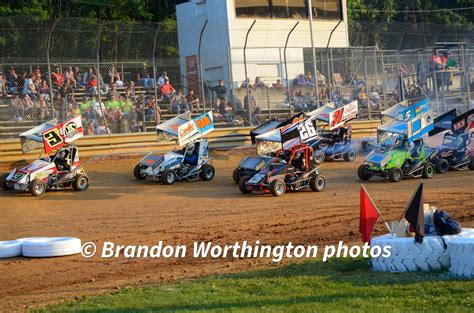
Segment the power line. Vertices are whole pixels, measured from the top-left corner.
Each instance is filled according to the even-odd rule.
[[[473,7],[458,8],[444,9],[424,10],[390,10],[370,9],[347,9],[349,10],[357,12],[366,12],[387,13],[433,13],[440,12],[457,11],[461,11],[470,10],[474,9],[474,5]]]

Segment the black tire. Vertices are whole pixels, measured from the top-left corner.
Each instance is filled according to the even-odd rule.
[[[161,179],[164,185],[171,185],[175,183],[177,179],[177,175],[176,175],[175,171],[171,170],[166,170],[162,172]]]
[[[320,150],[315,150],[313,154],[313,162],[315,166],[319,166],[320,165],[324,162],[325,158],[325,156],[324,152]]]
[[[6,178],[7,178],[9,174],[7,173],[3,174],[2,174],[0,178],[0,188],[6,191],[12,190],[13,189],[13,185],[12,187],[11,183],[7,182]]]
[[[81,174],[76,176],[73,182],[72,187],[74,191],[85,191],[88,189],[89,185],[89,180],[87,176],[85,175]]]
[[[146,178],[146,176],[145,175],[141,173],[141,171],[144,167],[145,166],[139,163],[134,168],[134,175],[137,180],[145,180]]]
[[[388,174],[388,178],[393,182],[400,182],[403,177],[403,173],[401,169],[397,168],[393,168],[389,170]]]
[[[270,191],[273,196],[282,196],[286,191],[286,185],[284,181],[282,180],[275,180],[270,183],[269,188]]]
[[[317,192],[323,191],[326,185],[326,180],[324,176],[318,174],[312,177],[309,182],[309,186],[312,191]]]
[[[446,159],[442,158],[440,158],[436,161],[435,166],[435,168],[436,172],[441,174],[445,173],[449,171],[449,163]]]
[[[240,169],[241,171],[240,167],[238,167],[234,169],[232,176],[235,183],[239,183],[241,174],[240,173]]]
[[[435,168],[434,168],[433,164],[429,163],[425,163],[422,170],[422,177],[425,178],[432,178],[435,172]]]
[[[346,162],[352,162],[356,159],[357,155],[357,152],[354,150],[352,149],[347,152],[343,154],[345,155],[343,157]]]
[[[201,168],[200,176],[202,180],[207,181],[208,181],[212,180],[215,175],[215,169],[212,165],[208,164],[204,164]]]
[[[35,179],[29,183],[29,190],[32,195],[36,197],[42,196],[46,191],[46,185],[43,181],[38,179]]]
[[[361,180],[369,180],[371,177],[372,176],[369,171],[369,166],[366,164],[361,164],[358,169],[358,175]]]
[[[469,166],[468,166],[470,170],[474,170],[474,156],[472,157],[471,157],[470,161]]]
[[[253,189],[254,188],[249,188],[246,184],[250,178],[250,176],[242,176],[239,181],[239,189],[242,193],[247,194],[248,194],[252,193]]]

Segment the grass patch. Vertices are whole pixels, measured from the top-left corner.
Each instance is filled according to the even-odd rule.
[[[284,266],[276,266],[272,269],[220,276],[212,276],[194,280],[187,280],[171,284],[164,284],[148,288],[126,288],[112,294],[85,298],[79,301],[62,304],[41,309],[40,312],[89,311],[114,312],[202,312],[206,311],[223,312],[324,312],[330,311],[411,312],[474,312],[474,280],[463,280],[450,278],[446,272],[426,273],[390,273],[372,272],[366,260],[354,260],[348,259],[328,262],[310,261]]]

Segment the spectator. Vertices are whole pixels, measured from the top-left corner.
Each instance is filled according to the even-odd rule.
[[[32,119],[33,112],[35,108],[35,103],[33,102],[28,94],[25,94],[22,100],[23,112],[24,113],[23,118],[27,118]]]
[[[119,73],[116,69],[114,65],[113,64],[109,70],[108,75],[109,85],[114,85],[118,87],[122,87],[123,85],[123,81],[122,81]]]
[[[287,101],[291,109],[292,107],[295,112],[304,112],[306,109],[307,108],[306,103],[299,98],[297,94],[295,89],[291,89],[286,101]]]
[[[163,72],[161,76],[158,78],[157,82],[158,88],[162,88],[160,87],[163,86],[165,82],[165,80],[168,80],[169,82],[169,79],[167,75],[167,72]]]
[[[281,80],[282,79],[277,79],[276,83],[274,83],[272,84],[272,88],[280,89],[284,87],[283,86]]]
[[[248,77],[241,85],[240,88],[247,88],[247,86],[250,88],[252,88],[252,84],[251,86],[250,81]]]
[[[169,83],[169,79],[165,79],[165,81],[163,85],[162,85],[160,89],[162,96],[164,96],[170,103],[171,106],[171,101],[176,91],[175,90],[171,84]]]
[[[9,106],[10,110],[13,114],[13,121],[18,122],[22,120],[24,115],[24,110],[23,105],[21,100],[18,96],[18,93],[14,92],[11,99],[10,100]]]
[[[7,92],[6,87],[6,80],[3,74],[3,72],[0,72],[0,92],[1,94],[5,94]]]
[[[145,62],[144,62],[138,72],[137,78],[145,88],[154,86],[154,79],[150,77],[150,74],[148,69]]]
[[[212,91],[216,92],[216,95],[218,99],[227,103],[227,99],[226,96],[227,90],[225,86],[224,85],[224,79],[223,81],[222,79],[218,81],[218,85],[211,88]]]
[[[101,119],[95,128],[94,133],[98,135],[106,134],[110,134],[111,133],[110,130],[105,124],[103,120],[102,121]]]
[[[323,86],[319,92],[319,100],[320,104],[322,104],[328,102],[328,93],[325,87],[324,88]]]
[[[64,78],[63,74],[60,73],[60,68],[58,67],[56,67],[55,71],[51,74],[51,78],[53,82],[56,87],[61,87],[64,83]]]
[[[12,92],[16,92],[18,88],[18,76],[14,68],[15,67],[10,67],[6,77],[6,86],[8,91]]]
[[[146,103],[145,118],[146,121],[151,121],[154,119],[157,124],[161,117],[161,110],[157,104],[157,102],[155,96],[151,96]]]
[[[262,82],[261,77],[257,76],[255,80],[254,87],[254,88],[258,88],[267,87],[263,81]]]
[[[115,85],[112,85],[112,86],[109,92],[109,96],[114,98],[118,101],[122,100],[121,99],[121,95],[120,94],[117,90]]]
[[[48,115],[48,109],[47,104],[43,95],[40,94],[37,101],[38,112],[38,116],[39,120],[43,121]]]
[[[58,92],[55,93],[53,100],[53,108],[55,112],[55,116],[60,118],[60,120],[63,116],[64,112],[64,107],[65,105],[61,97],[61,94]]]
[[[64,103],[68,103],[68,101],[74,97],[74,91],[72,87],[66,81],[60,88],[58,92],[59,94],[60,92],[61,98],[62,98]]]
[[[361,86],[358,91],[358,95],[357,97],[359,101],[359,104],[364,107],[367,107],[368,104],[367,99],[367,95],[363,88]]]
[[[28,95],[33,101],[36,101],[38,97],[37,94],[36,88],[34,84],[35,76],[35,75],[31,73],[27,75],[27,76],[24,83],[23,92],[24,95]]]
[[[195,95],[194,90],[191,89],[190,88],[186,97],[186,101],[193,111],[195,111],[199,112],[200,110],[200,103],[199,98]]]
[[[296,85],[301,86],[305,86],[306,84],[306,80],[305,76],[306,75],[300,74],[297,79],[296,81]]]
[[[50,88],[48,86],[46,81],[44,80],[42,80],[39,89],[39,94],[44,97],[44,98],[46,101],[50,101]]]
[[[225,119],[227,123],[232,124],[230,123],[234,123],[234,116],[232,113],[232,107],[228,105],[223,101],[219,101],[221,100],[217,98],[215,101],[214,107],[218,110],[219,114]]]
[[[73,76],[76,82],[76,84],[82,87],[84,87],[86,84],[83,79],[81,75],[79,67],[76,66],[74,69],[74,74]]]
[[[373,108],[378,108],[381,100],[381,98],[379,94],[375,88],[372,85],[370,95],[370,100]]]
[[[27,76],[25,71],[22,71],[20,75],[17,77],[18,91],[21,92],[23,91],[24,87],[25,80],[26,76]]]
[[[186,101],[186,96],[182,95],[180,90],[177,90],[171,101],[170,106],[172,113],[176,114],[180,114],[182,110],[182,112],[184,112],[189,111],[189,107],[187,102]]]
[[[83,78],[82,81],[84,86],[88,86],[87,85],[92,77],[94,76],[95,79],[94,69],[91,67],[89,67],[87,71],[83,74]]]
[[[326,85],[326,79],[318,70],[317,72],[317,76],[318,86],[320,86],[325,87]]]
[[[307,71],[306,75],[305,76],[305,85],[308,86],[314,86],[315,82],[314,84],[314,79],[312,75],[311,71]]]
[[[260,108],[257,104],[255,99],[252,94],[254,90],[250,89],[249,94],[244,97],[244,119],[247,125],[248,124],[249,124],[251,120],[253,125],[257,125],[258,121],[256,115],[261,113],[261,109]]]
[[[74,87],[75,89],[77,86],[77,82],[75,78],[75,74],[72,66],[69,66],[64,73],[64,78],[65,82]]]

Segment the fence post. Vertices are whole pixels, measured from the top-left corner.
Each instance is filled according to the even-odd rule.
[[[47,53],[46,58],[47,56],[47,62],[49,77],[49,85],[50,97],[52,114],[53,118],[55,117],[55,113],[53,101],[53,96],[54,98],[53,92],[53,88],[51,74],[50,54],[50,51],[52,34],[55,28],[57,23],[59,20],[59,18],[54,20],[52,27],[50,29],[48,36],[47,49]]]
[[[252,115],[250,104],[250,95],[248,75],[247,66],[246,50],[247,46],[248,38],[250,32],[254,26],[256,22],[256,20],[254,20],[251,25],[246,34],[246,35],[243,52],[244,56],[244,67],[245,71],[246,91],[247,96],[248,110],[249,120],[250,126],[253,126]],[[244,112],[245,110],[245,99],[244,101]]]
[[[371,107],[369,95],[368,84],[367,65],[365,49],[365,47],[364,46],[363,53],[364,71],[365,88],[366,92],[367,107],[368,113],[368,119],[371,120]]]
[[[156,51],[156,45],[157,39],[159,32],[160,25],[158,24],[155,34],[154,38],[153,47],[152,58],[153,74],[154,84],[153,84],[155,100],[154,101],[154,105],[157,111],[155,114],[156,120],[156,125],[160,124],[161,118],[161,114],[159,114],[160,110],[159,111],[158,98],[157,100],[158,95],[157,86],[156,65],[155,57]]]
[[[207,18],[201,30],[199,40],[198,52],[199,72],[200,85],[203,108],[203,112],[206,112],[206,106],[205,91],[203,75],[203,70],[201,56],[201,47],[203,34],[207,25],[208,21]],[[212,101],[210,105],[212,108]]]
[[[290,113],[291,113],[291,100],[290,93],[289,80],[287,64],[287,47],[290,36],[299,23],[299,20],[293,27],[288,34],[286,40],[284,50],[284,56],[285,72],[286,84],[288,101]]]
[[[317,108],[319,108],[319,95],[318,76],[316,60],[316,54],[314,42],[313,29],[313,19],[312,4],[312,0],[307,0],[309,23],[311,41],[312,59],[313,63],[314,81],[315,79],[314,90],[316,95],[317,103]]]
[[[101,84],[100,63],[100,41],[103,25],[103,24],[99,22],[99,27],[97,32],[96,43],[97,50],[96,51],[96,55],[97,77],[97,88],[98,86],[97,94],[98,98],[99,106],[106,129],[110,131],[108,127],[107,118],[106,118],[101,99]]]

